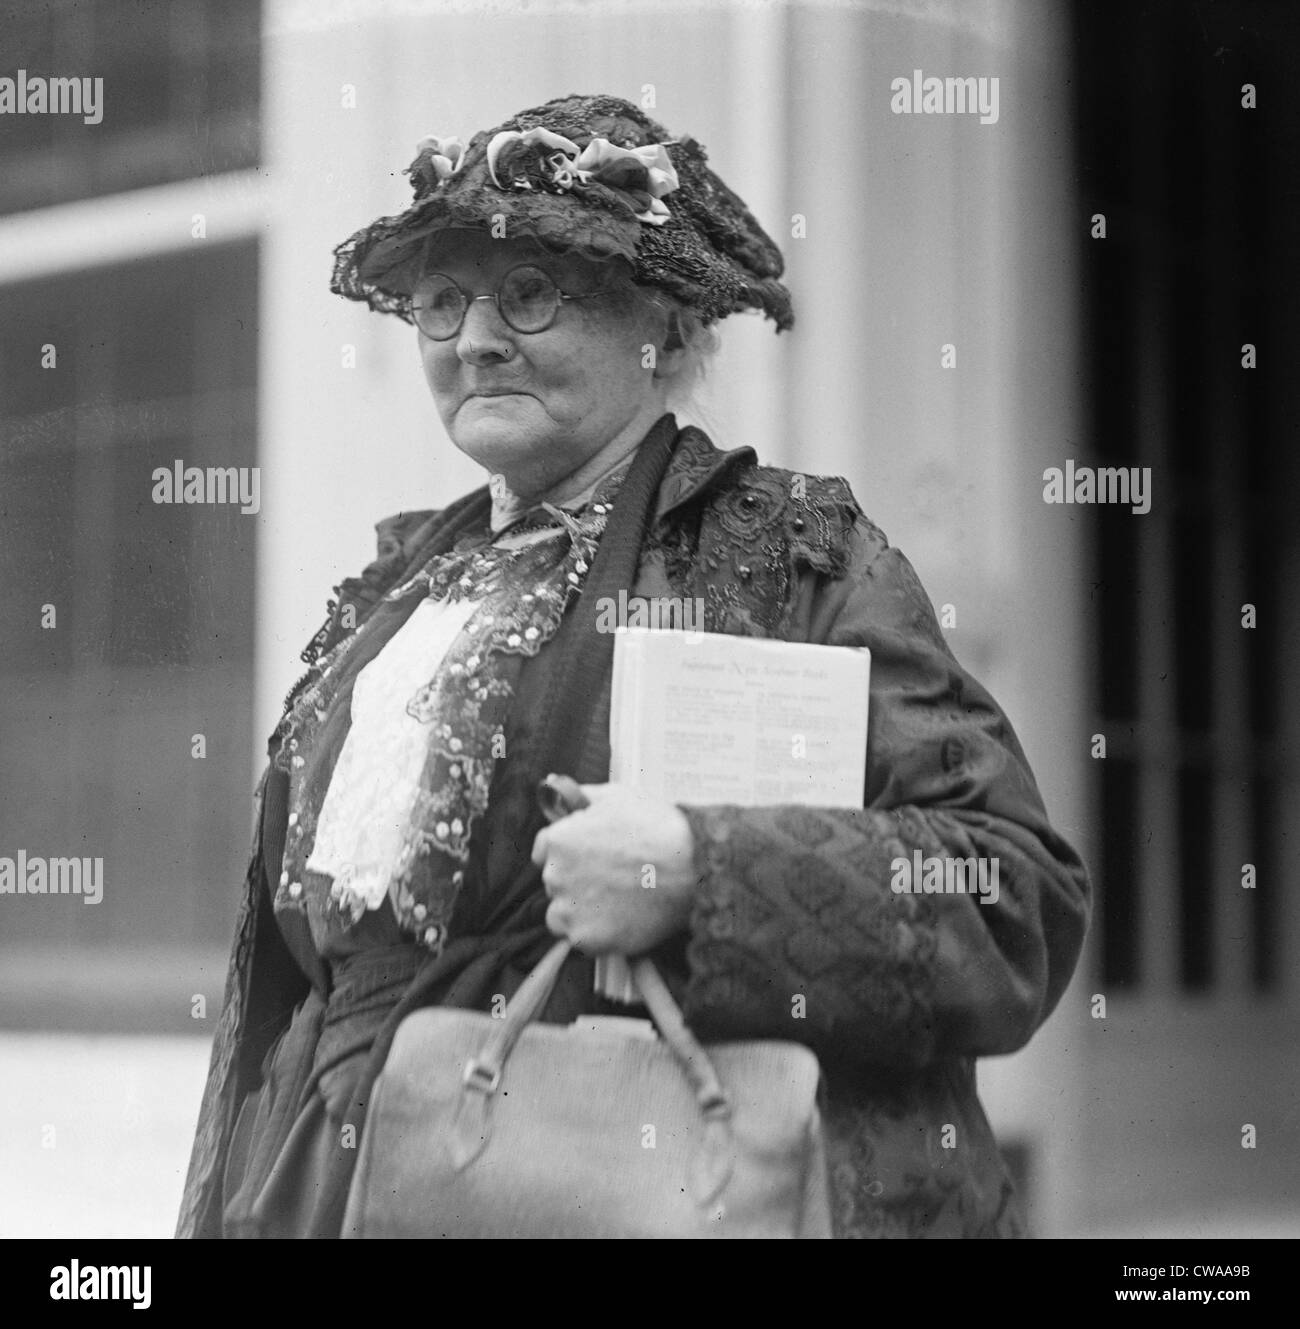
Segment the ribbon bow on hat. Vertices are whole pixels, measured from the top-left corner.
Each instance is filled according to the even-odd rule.
[[[662,198],[679,187],[679,179],[667,151],[667,143],[652,143],[633,148],[621,148],[600,137],[594,137],[581,149],[572,140],[539,126],[526,131],[501,131],[487,144],[486,159],[489,175],[498,188],[532,189],[534,184],[524,172],[502,179],[498,164],[503,151],[516,144],[518,149],[541,148],[541,160],[553,170],[549,182],[556,192],[567,192],[576,185],[596,181],[628,196],[638,221],[658,226],[666,222],[671,215]]]

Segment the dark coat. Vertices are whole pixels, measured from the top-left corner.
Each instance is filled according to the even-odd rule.
[[[759,467],[750,448],[720,453],[698,429],[668,432],[674,450],[649,498],[647,535],[633,544],[634,595],[702,598],[708,631],[871,648],[870,715],[863,809],[687,807],[702,878],[688,936],[661,953],[690,1025],[706,1039],[761,1037],[804,1041],[819,1054],[825,1074],[835,1230],[841,1236],[1014,1236],[1025,1231],[1017,1200],[975,1092],[974,1058],[1019,1049],[1056,1006],[1078,957],[1089,917],[1089,881],[1078,856],[1052,829],[1013,728],[991,697],[953,658],[912,566],[862,513],[845,482]],[[256,1085],[262,1056],[302,1001],[320,1001],[330,980],[305,931],[269,908],[288,815],[283,778],[270,770],[259,788],[260,817],[177,1235],[219,1234],[222,1167],[239,1102]],[[527,664],[516,706],[521,731],[493,793],[475,857],[481,897],[463,907],[485,934],[458,950],[455,939],[394,1014],[435,1002],[486,1009],[492,994],[511,992],[547,946],[544,893],[528,856],[540,819],[530,793],[548,754],[529,767],[528,718],[560,687],[576,687],[553,645]],[[441,513],[407,513],[380,524],[380,558],[346,583],[318,646],[342,637],[340,604],[356,605],[359,623],[383,594],[484,505],[483,491]],[[995,905],[970,895],[898,893],[891,888],[892,862],[922,856],[998,859],[1001,891]],[[609,674],[580,640],[590,723],[571,771],[587,783],[608,778]],[[592,1007],[590,962],[575,954],[544,1018],[564,1020]],[[351,1162],[341,1159],[336,1187],[316,1226],[320,1234],[336,1233]],[[350,1117],[362,1125],[366,1082]],[[377,1072],[392,1031],[375,1046]]]

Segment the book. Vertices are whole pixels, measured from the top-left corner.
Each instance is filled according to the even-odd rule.
[[[673,804],[758,806],[772,804],[861,808],[864,793],[870,652],[867,648],[831,646],[699,632],[621,628],[615,641],[610,719],[611,778]],[[619,1002],[638,1000],[625,959],[611,955],[596,961],[596,990]]]

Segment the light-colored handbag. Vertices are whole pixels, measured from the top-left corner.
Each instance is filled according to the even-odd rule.
[[[500,1017],[460,1009],[430,1008],[410,1013],[399,1027],[370,1103],[342,1231],[344,1237],[656,1237],[830,1237],[828,1178],[817,1095],[821,1069],[811,1050],[793,1042],[749,1041],[700,1046],[652,962],[634,961],[634,977],[660,1036],[645,1022],[593,1019],[566,1026],[536,1023],[571,946],[560,940],[527,977]]]

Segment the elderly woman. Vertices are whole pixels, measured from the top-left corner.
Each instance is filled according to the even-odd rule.
[[[593,983],[594,956],[654,953],[693,1031],[706,1040],[797,1039],[817,1052],[823,1071],[834,1233],[844,1236],[1014,1236],[1024,1231],[1017,1199],[975,1094],[974,1058],[1019,1049],[1057,1004],[1080,951],[1090,900],[1083,865],[1051,827],[1012,726],[987,692],[954,661],[911,566],[862,512],[844,482],[764,468],[747,446],[721,452],[696,428],[679,428],[668,406],[696,374],[718,319],[749,308],[792,326],[779,251],[689,138],[674,139],[630,104],[614,98],[572,96],[525,112],[469,141],[425,139],[411,168],[416,201],[339,246],[333,289],[415,323],[425,376],[450,439],[489,472],[490,484],[438,512],[408,512],[379,523],[379,558],[341,587],[273,736],[229,978],[179,1222],[179,1235],[339,1235],[367,1102],[402,1018],[428,1005],[488,1010],[496,994],[511,995],[560,935],[575,944],[541,1018],[558,1023],[612,1008]],[[597,604],[620,594],[702,602],[707,632],[871,648],[870,721],[862,808],[672,806],[608,781],[612,636],[596,630]],[[893,891],[891,863],[915,854],[999,860],[999,898]],[[590,805],[547,827],[535,791],[550,771],[579,780]],[[790,993],[806,995],[806,1019],[790,1020]],[[638,889],[645,864],[654,865],[658,890]]]

